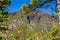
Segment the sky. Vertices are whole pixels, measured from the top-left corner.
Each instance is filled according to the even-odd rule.
[[[11,3],[8,8],[10,9],[7,11],[11,12],[15,12],[19,11],[23,3],[24,4],[29,4],[30,0],[11,0]]]
[[[13,13],[19,11],[23,3],[24,4],[29,4],[30,2],[30,0],[11,0],[11,4],[7,7],[10,9],[8,11],[9,13]],[[46,13],[53,14],[51,13],[55,13],[56,12],[51,12],[51,11],[50,7],[54,7],[55,9],[56,3],[57,2],[54,2],[50,3],[51,5],[48,9],[44,8],[37,8],[37,9],[42,11]]]

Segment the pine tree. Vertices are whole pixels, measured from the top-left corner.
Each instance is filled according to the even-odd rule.
[[[31,11],[36,10],[37,8],[40,8],[43,7],[43,8],[47,8],[50,7],[50,4],[48,4],[55,0],[45,0],[44,2],[42,0],[31,0],[29,5],[27,5],[27,8],[25,4],[25,8],[24,8],[25,10],[24,11],[25,13],[30,13]],[[51,10],[56,11],[56,10],[53,10],[55,8],[51,7]],[[23,8],[23,5],[21,9],[23,11],[23,9],[22,8]],[[24,4],[23,4],[24,5]],[[45,5],[45,6],[44,6]]]
[[[5,10],[9,9],[6,7],[9,5],[9,1],[7,0],[0,0],[0,27],[3,26],[7,26],[7,24],[6,24],[9,19],[8,16],[8,12],[4,12],[4,8]]]
[[[7,10],[8,9],[7,7],[8,7],[9,4],[10,3],[9,0],[0,0],[0,35],[1,37],[0,37],[0,40],[2,39],[3,36],[1,35],[4,34],[4,32],[6,32],[6,30],[8,30],[7,26],[8,27],[8,20],[10,19],[8,18],[8,12],[4,12],[4,10]],[[1,34],[1,33],[3,33]],[[5,36],[5,35],[4,35]]]

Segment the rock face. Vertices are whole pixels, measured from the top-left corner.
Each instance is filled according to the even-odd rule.
[[[12,14],[9,17],[11,18],[10,24],[12,25],[13,29],[16,25],[21,25],[21,24],[26,23],[29,24],[30,26],[38,28],[38,29],[42,29],[43,27],[45,27],[45,26],[47,27],[48,26],[49,26],[48,29],[53,25],[57,25],[56,20],[50,16],[49,14],[47,14],[40,11],[32,11],[31,13],[28,13],[28,14],[23,14],[20,11]],[[14,21],[14,23],[12,22],[11,21]],[[15,21],[14,20],[15,20]],[[12,23],[13,23],[13,24]],[[13,25],[14,24],[14,25]]]

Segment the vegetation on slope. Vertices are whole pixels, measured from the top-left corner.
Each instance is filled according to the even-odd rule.
[[[28,6],[27,5],[23,5],[22,9],[21,9],[21,11],[18,12],[11,15],[9,14],[9,15],[6,15],[4,14],[2,17],[0,16],[2,21],[2,18],[4,19],[3,21],[5,22],[2,22],[5,23],[5,24],[3,24],[4,26],[3,28],[1,28],[0,35],[1,37],[0,37],[0,40],[59,40],[60,37],[58,32],[58,26],[55,19],[50,16],[49,14],[46,14],[40,11],[36,11],[36,10],[31,10],[31,8],[35,7],[34,9],[36,8],[36,6],[40,6],[36,4],[36,6],[34,5],[35,3],[41,2],[41,0],[31,0],[31,3]],[[9,30],[7,30],[5,29],[5,25],[8,20],[7,19],[5,20],[5,18],[9,18],[5,16],[9,16],[10,19],[9,22],[8,22],[7,24],[10,25],[8,27]],[[22,13],[28,13],[28,14],[22,14]],[[47,1],[48,2],[52,0]],[[1,10],[0,12],[2,12]],[[3,31],[2,29],[4,29]],[[26,11],[25,8],[26,8]],[[23,11],[21,12],[21,11]],[[29,13],[29,12],[31,12]],[[1,14],[2,15],[2,14]],[[5,17],[5,18],[4,18]],[[9,23],[9,24],[8,23]],[[2,25],[2,24],[1,24]]]

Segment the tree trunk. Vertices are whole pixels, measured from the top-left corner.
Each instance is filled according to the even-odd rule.
[[[57,7],[58,17],[58,21],[59,31],[60,33],[60,0],[55,1],[57,2]]]
[[[60,33],[60,12],[58,12],[58,19],[59,17],[58,21],[59,31]]]

